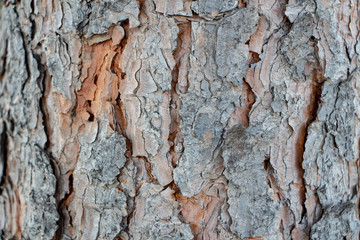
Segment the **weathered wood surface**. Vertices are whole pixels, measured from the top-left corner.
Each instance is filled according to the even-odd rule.
[[[360,224],[359,217],[360,84],[359,57],[360,2],[352,0],[116,0],[3,0],[1,4],[0,43],[0,239],[330,239],[359,239]]]

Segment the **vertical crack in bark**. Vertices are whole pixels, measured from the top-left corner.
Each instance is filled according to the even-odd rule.
[[[44,148],[46,148],[43,150],[47,151],[49,149],[50,141],[50,129],[48,125],[49,117],[46,101],[47,96],[49,93],[49,86],[50,76],[48,72],[46,70],[45,66],[41,63],[40,56],[36,55],[34,55],[35,60],[36,60],[38,65],[38,69],[40,73],[40,75],[37,80],[40,82],[41,93],[42,95],[39,101],[39,108],[42,115],[43,120],[42,122],[44,129],[45,134],[47,138],[46,141]]]
[[[307,140],[307,134],[308,128],[311,123],[316,120],[317,116],[317,111],[319,107],[322,86],[324,79],[319,69],[314,69],[312,79],[313,77],[312,88],[312,93],[310,96],[310,115],[308,119],[300,131],[300,135],[297,141],[299,145],[298,144],[297,150],[298,168],[301,178],[301,184],[302,184],[301,188],[303,192],[300,193],[302,201],[303,208],[302,217],[304,219],[306,212],[305,202],[306,200],[306,187],[305,189],[306,183],[304,177],[304,170],[302,166],[304,156],[306,140]]]
[[[181,157],[184,149],[176,149],[176,146],[183,145],[183,137],[181,133],[180,126],[181,117],[180,114],[181,103],[180,94],[187,92],[189,84],[188,81],[189,57],[191,49],[191,22],[186,20],[184,21],[180,21],[177,25],[179,30],[177,38],[177,43],[176,48],[173,53],[173,56],[175,60],[175,65],[172,72],[172,78],[170,96],[171,97],[169,109],[171,121],[168,141],[170,145],[168,156],[174,169],[177,167],[177,162]],[[178,203],[182,197],[180,189],[173,181],[163,188],[170,187],[174,191],[173,196]],[[184,222],[185,220],[180,210],[179,215],[179,219]]]
[[[295,219],[295,217],[291,210],[289,202],[284,195],[284,194],[278,179],[276,175],[276,171],[272,165],[271,162],[270,157],[267,156],[264,161],[264,170],[266,171],[267,175],[266,179],[268,184],[269,188],[271,188],[275,194],[276,199],[273,199],[279,201],[284,206],[283,211],[286,211],[281,215],[287,215],[287,211],[288,212],[292,213],[292,215]],[[288,226],[284,226],[284,223],[283,218],[280,223],[280,229],[279,229],[284,239],[286,239],[290,237],[291,233],[295,227],[294,225]],[[286,230],[286,229],[289,229],[289,235]]]
[[[0,195],[2,195],[3,191],[8,187],[15,193],[16,203],[15,201],[16,207],[16,216],[12,216],[15,218],[16,227],[16,231],[14,236],[12,237],[15,239],[20,239],[21,235],[22,235],[21,220],[22,214],[21,216],[22,209],[20,199],[20,195],[17,187],[13,182],[9,175],[9,168],[8,164],[9,158],[9,137],[7,131],[7,126],[5,122],[3,124],[3,130],[0,137],[0,147],[2,158],[1,160],[3,163],[2,175],[0,181]],[[7,194],[9,195],[9,191]],[[15,210],[11,210],[11,212],[13,211]],[[4,231],[3,234],[5,234]],[[11,208],[11,203],[10,206]]]
[[[296,141],[297,143],[295,155],[297,160],[297,166],[296,166],[298,173],[300,176],[299,196],[301,201],[300,203],[302,207],[301,218],[302,221],[307,219],[303,218],[306,216],[306,209],[305,204],[306,198],[304,174],[304,170],[302,166],[304,150],[305,150],[306,136],[307,130],[309,123],[310,122],[308,122],[299,129],[299,136],[297,140]]]
[[[175,148],[177,139],[181,144],[183,140],[181,135],[180,128],[180,115],[179,111],[181,106],[180,93],[186,93],[188,86],[188,77],[189,57],[189,53],[191,49],[191,22],[186,21],[178,23],[179,33],[178,32],[177,45],[175,50],[173,53],[174,58],[176,63],[172,72],[172,77],[170,97],[171,97],[170,104],[170,118],[171,116],[170,130],[168,140],[170,143],[170,149],[169,154],[171,157],[171,161],[174,168],[177,166],[177,161],[181,156],[177,156]],[[186,79],[186,83],[184,87],[179,89],[179,74],[186,74],[182,78]],[[181,68],[186,72],[180,73],[180,68]]]
[[[46,101],[50,91],[51,78],[49,72],[44,64],[41,59],[41,51],[38,47],[42,44],[38,42],[38,46],[29,50],[37,64],[37,67],[40,74],[36,80],[41,90],[41,96],[39,100],[39,110],[42,115],[42,123],[46,139],[45,146],[44,144],[43,148],[37,144],[35,146],[43,152],[47,156],[55,178],[55,191],[54,195],[56,203],[56,208],[59,215],[59,218],[57,222],[57,228],[53,237],[53,239],[59,239],[61,238],[56,238],[58,231],[62,231],[63,227],[59,226],[63,218],[64,217],[60,209],[60,204],[61,178],[61,174],[60,169],[57,162],[50,151],[50,139],[51,133],[49,125],[49,112]],[[36,27],[35,21],[33,17],[30,18],[31,26],[31,38],[32,40],[36,32],[35,25]],[[31,14],[34,14],[35,5],[35,1],[31,1],[30,6],[31,10]],[[30,71],[27,64],[28,74],[28,81],[30,78]],[[26,84],[26,81],[22,87],[22,92]],[[25,58],[28,58],[28,54],[26,54]]]
[[[247,70],[246,75],[243,79],[242,84],[243,82],[243,87],[240,91],[241,91],[241,106],[237,107],[233,113],[229,117],[226,125],[225,130],[227,130],[234,126],[241,123],[244,127],[249,128],[249,117],[252,107],[256,101],[256,96],[252,88],[251,80],[247,79],[252,77],[249,77],[256,68],[254,64],[260,62],[261,60],[259,53],[249,50],[248,62],[249,64]],[[250,37],[245,43],[250,50],[251,48],[252,42],[260,30],[260,23],[259,23],[257,29]],[[239,1],[239,5],[240,3],[242,1]],[[260,22],[260,18],[259,21]]]
[[[263,163],[264,163],[264,169],[267,173],[267,182],[269,187],[273,189],[273,190],[276,194],[278,198],[277,200],[281,201],[285,200],[284,199],[282,195],[281,189],[277,181],[275,173],[275,170],[271,164],[270,159],[269,157],[266,157]]]
[[[152,165],[148,159],[147,157],[141,156],[135,156],[135,157],[144,161],[145,166],[145,170],[146,170],[151,182],[158,182],[158,180],[153,176],[152,171]]]
[[[55,198],[57,206],[56,208],[59,215],[59,218],[57,222],[57,229],[52,239],[61,239],[57,237],[59,232],[63,233],[63,224],[62,224],[64,216],[61,210],[60,206],[61,200],[60,202],[61,180],[61,172],[57,162],[49,151],[51,142],[50,143],[50,138],[51,134],[49,124],[49,115],[46,100],[49,93],[49,87],[51,79],[49,74],[46,70],[45,66],[41,63],[40,56],[34,55],[38,65],[38,69],[40,73],[38,80],[41,81],[42,95],[39,101],[39,108],[42,115],[43,120],[42,124],[43,124],[45,134],[47,139],[43,150],[39,145],[38,148],[41,149],[48,157],[56,180],[55,191]]]
[[[128,157],[132,156],[132,144],[126,133],[127,123],[124,105],[121,98],[121,94],[119,91],[122,81],[124,81],[126,74],[119,66],[121,57],[126,46],[128,40],[129,34],[129,21],[127,21],[122,24],[124,31],[124,35],[115,51],[117,51],[111,63],[111,67],[110,68],[113,73],[118,77],[117,90],[118,88],[118,95],[115,101],[112,105],[113,105],[113,115],[116,125],[114,128],[119,134],[126,138],[126,142],[127,152]]]
[[[45,65],[41,60],[41,56],[37,54],[33,53],[34,58],[37,62],[38,69],[40,74],[37,80],[40,86],[42,95],[39,101],[39,109],[42,115],[42,123],[46,137],[44,148],[38,145],[36,146],[45,153],[48,158],[54,174],[56,180],[55,187],[55,193],[56,207],[59,217],[57,224],[57,228],[54,235],[51,239],[61,239],[65,231],[66,227],[64,226],[65,220],[68,216],[64,213],[63,208],[63,203],[68,197],[72,193],[72,189],[71,182],[69,182],[69,192],[61,200],[60,198],[63,187],[64,181],[62,177],[61,169],[59,168],[58,161],[53,156],[50,149],[51,147],[51,133],[52,135],[49,119],[49,111],[47,104],[47,98],[50,93],[51,89],[51,77]]]
[[[306,121],[300,129],[300,133],[297,141],[298,145],[296,149],[297,153],[296,154],[298,160],[297,162],[298,166],[297,166],[301,179],[300,194],[302,207],[303,211],[301,215],[303,223],[306,227],[305,231],[309,234],[312,226],[310,226],[306,217],[307,210],[305,202],[306,202],[306,183],[304,177],[304,173],[305,171],[302,165],[304,158],[305,146],[307,139],[308,132],[308,128],[312,122],[317,119],[317,114],[319,106],[321,102],[322,85],[326,80],[323,73],[320,62],[321,61],[318,55],[318,48],[317,46],[318,40],[313,37],[311,37],[309,41],[313,46],[314,50],[315,60],[314,66],[311,73],[311,93],[309,97],[309,103],[307,111],[308,116]]]
[[[7,56],[8,52],[8,41],[10,41],[6,38],[4,42],[5,46],[5,49],[4,54],[5,55],[1,56],[2,66],[0,66],[0,83],[6,71]]]
[[[29,81],[31,77],[30,73],[29,58],[28,42],[26,41],[26,37],[22,29],[21,28],[22,25],[19,23],[17,27],[16,27],[18,30],[20,34],[22,41],[22,48],[23,46],[25,56],[24,57],[24,63],[26,71],[27,77],[26,75],[26,80],[22,83],[21,92],[22,94],[26,85]],[[17,8],[13,8],[16,15],[19,20],[19,15],[17,11]]]
[[[318,44],[318,40],[314,37],[313,37],[309,40],[314,43],[313,44],[314,50],[315,51],[316,67],[313,71],[312,76],[313,82],[313,88],[312,103],[311,116],[309,120],[308,125],[317,119],[317,115],[318,111],[321,101],[321,96],[323,83],[327,80],[324,76],[324,72],[321,66],[320,62],[321,60],[319,56],[319,50],[317,44]]]
[[[57,224],[57,228],[52,239],[61,239],[63,233],[65,228],[64,225],[64,220],[66,217],[62,210],[62,203],[64,199],[60,199],[61,191],[64,188],[60,185],[64,182],[61,177],[61,171],[58,165],[58,161],[54,158],[50,150],[51,146],[50,135],[51,137],[51,128],[49,125],[49,110],[47,106],[47,98],[50,93],[51,77],[45,65],[42,63],[40,55],[33,53],[34,58],[37,62],[38,69],[40,74],[37,80],[40,86],[42,95],[39,101],[39,109],[42,115],[42,123],[46,137],[47,138],[43,149],[40,145],[36,145],[48,158],[54,174],[56,180],[55,185],[55,193],[56,207],[59,217]]]
[[[359,220],[360,220],[360,190],[359,192],[360,186],[360,178],[359,180],[360,172],[360,168],[359,163],[360,165],[360,159],[357,159],[356,161],[356,165],[358,176],[358,180],[357,189],[354,190],[356,191],[354,191],[357,197],[356,204],[356,215]]]
[[[191,23],[192,22],[188,21],[178,23],[179,31],[177,41],[177,46],[173,54],[176,64],[172,72],[172,77],[170,97],[171,97],[170,104],[170,118],[171,116],[170,130],[168,140],[170,144],[170,149],[169,154],[171,161],[173,167],[176,168],[177,162],[180,158],[182,154],[183,150],[179,153],[175,148],[176,146],[183,143],[183,139],[182,135],[180,131],[180,121],[181,119],[179,111],[181,106],[180,93],[186,93],[189,85],[188,80],[189,59],[189,55],[191,50]],[[181,82],[178,81],[181,73]]]
[[[31,29],[30,34],[31,34],[30,38],[31,40],[35,38],[34,37],[36,32],[35,13],[36,2],[33,0],[31,0],[30,4],[29,4],[31,12],[29,20],[30,20],[31,24]]]
[[[0,183],[0,196],[6,186],[9,172],[8,169],[8,144],[7,127],[5,121],[3,124],[3,128],[1,136],[1,140],[0,145],[1,143],[1,148],[2,160],[1,158],[2,164],[2,173]]]
[[[115,74],[118,78],[118,82],[117,86],[118,94],[116,100],[112,104],[113,108],[113,112],[114,124],[113,129],[126,139],[126,151],[125,155],[130,161],[134,161],[134,158],[144,161],[145,167],[151,181],[157,181],[152,174],[152,166],[146,157],[133,156],[133,145],[131,140],[128,136],[126,132],[127,128],[127,123],[126,112],[124,104],[121,97],[122,97],[120,92],[122,81],[124,81],[126,77],[126,73],[120,68],[120,62],[123,55],[124,50],[127,45],[128,39],[132,31],[130,28],[128,19],[121,23],[121,26],[124,30],[124,35],[120,42],[116,47],[115,51],[116,53],[113,58],[111,64],[110,68],[111,72]],[[122,223],[125,227],[117,236],[115,239],[121,239],[122,232],[129,233],[129,226],[134,214],[136,207],[136,199],[139,193],[142,184],[135,182],[135,186],[136,188],[134,197],[127,195],[127,202],[132,202],[132,204],[127,204],[127,216],[123,217]],[[142,4],[140,0],[140,5]]]
[[[69,192],[65,194],[65,196],[58,203],[58,207],[59,219],[57,223],[58,227],[53,238],[51,239],[56,240],[58,240],[63,239],[63,235],[65,234],[66,227],[65,225],[67,221],[66,221],[67,219],[71,227],[72,225],[72,220],[71,215],[69,212],[68,206],[72,200],[74,195],[73,178],[73,172],[71,171],[67,173],[69,180]]]

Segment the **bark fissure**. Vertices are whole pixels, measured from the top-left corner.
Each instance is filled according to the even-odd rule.
[[[29,55],[28,42],[26,37],[25,34],[21,28],[21,24],[17,22],[17,26],[15,31],[18,30],[20,34],[22,41],[21,43],[24,51],[24,58],[23,58],[26,71],[27,77],[22,84],[21,91],[22,94],[26,85],[29,81],[31,77],[31,73],[29,63]],[[14,8],[14,12],[15,14],[19,19],[19,15],[17,11],[17,8]]]
[[[58,206],[59,219],[57,223],[57,229],[53,238],[55,240],[57,240],[62,239],[65,233],[69,228],[71,229],[73,225],[72,224],[72,218],[68,208],[68,206],[72,200],[73,196],[74,196],[73,177],[73,173],[71,172],[67,174],[69,179],[68,188],[69,190],[61,200],[59,201]],[[68,221],[70,226],[66,226],[65,223],[66,225],[67,219]]]
[[[1,56],[2,63],[0,75],[0,83],[6,71],[7,58],[8,52],[8,40],[4,35],[5,39],[5,44],[4,42],[5,46],[4,55]]]
[[[181,102],[180,95],[186,93],[189,86],[188,80],[189,54],[191,47],[191,22],[185,21],[187,22],[181,22],[177,24],[179,31],[177,38],[177,46],[173,54],[176,63],[172,72],[172,78],[170,96],[171,98],[169,106],[170,116],[171,117],[170,130],[168,140],[170,143],[170,148],[169,153],[172,165],[174,168],[177,166],[177,162],[181,157],[184,150],[183,148],[181,152],[179,152],[175,149],[178,144],[182,145],[183,139],[180,129],[180,123],[181,119],[179,111],[181,106]],[[179,73],[181,67],[183,69],[181,87],[179,81]]]
[[[302,215],[302,221],[305,221],[307,226],[305,230],[309,233],[311,230],[312,225],[310,225],[306,219],[307,210],[305,202],[306,202],[306,187],[307,185],[304,176],[304,169],[302,165],[303,164],[305,149],[305,145],[307,141],[308,137],[308,131],[309,127],[312,122],[316,121],[319,108],[321,104],[321,100],[322,88],[323,85],[326,80],[324,76],[324,72],[321,66],[320,62],[321,60],[319,56],[318,41],[315,37],[311,37],[309,41],[313,44],[315,60],[315,65],[312,71],[311,76],[312,91],[309,97],[309,116],[305,124],[303,135],[300,140],[302,143],[300,152],[299,163],[299,167],[301,175],[302,183],[303,186],[302,201],[303,210]],[[315,222],[311,224],[315,224]]]
[[[62,194],[63,187],[62,185],[63,183],[61,170],[59,166],[59,160],[55,159],[51,151],[51,136],[52,132],[50,124],[49,115],[49,111],[47,103],[47,99],[50,92],[50,87],[52,79],[47,69],[46,65],[42,63],[41,56],[42,55],[33,53],[34,59],[36,60],[38,68],[40,74],[36,82],[38,83],[41,90],[41,96],[39,99],[39,110],[41,114],[42,120],[42,124],[46,138],[45,144],[42,148],[39,144],[34,145],[42,152],[46,155],[52,168],[52,172],[55,177],[55,191],[54,195],[56,202],[56,208],[59,215],[59,218],[57,222],[56,230],[52,239],[61,239],[65,227],[64,224],[64,220],[65,216],[62,209],[62,202],[65,200],[60,198]],[[38,48],[36,51],[40,51]]]
[[[3,122],[3,127],[1,137],[1,148],[2,160],[1,158],[2,164],[2,173],[0,183],[0,195],[1,195],[7,184],[9,171],[8,166],[8,136],[6,130],[7,132],[7,127],[5,122]]]

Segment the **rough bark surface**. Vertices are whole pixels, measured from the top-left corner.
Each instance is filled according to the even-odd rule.
[[[359,68],[360,40],[360,1],[353,0],[98,0],[3,0],[1,4],[0,51],[0,239],[300,239],[359,239],[360,230],[359,207],[360,109],[360,72]]]

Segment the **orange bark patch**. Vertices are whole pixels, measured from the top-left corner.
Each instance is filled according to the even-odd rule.
[[[216,239],[217,235],[218,217],[220,213],[221,207],[225,201],[224,196],[221,194],[226,192],[223,184],[220,183],[215,181],[204,188],[202,192],[195,196],[190,198],[181,195],[179,191],[176,193],[176,197],[177,201],[181,203],[181,214],[184,218],[185,222],[189,224],[192,231],[196,240],[204,239],[205,236],[210,237],[210,239]]]
[[[246,4],[244,0],[238,0],[238,6],[241,10],[241,8],[245,8],[246,6]]]
[[[117,87],[119,79],[116,73],[111,72],[111,67],[112,61],[116,54],[116,46],[111,46],[111,41],[110,40],[97,44],[93,46],[89,46],[86,52],[91,52],[90,57],[91,59],[87,69],[85,69],[87,76],[81,81],[83,82],[82,87],[77,93],[77,98],[78,104],[76,109],[77,113],[84,111],[88,112],[91,116],[96,117],[100,115],[106,101],[115,102],[118,94],[117,91]]]
[[[249,43],[249,50],[258,54],[261,54],[264,43],[264,38],[267,32],[268,32],[269,24],[265,16],[261,16],[259,19],[259,23],[257,29],[253,35],[251,37]]]
[[[82,84],[81,89],[77,91],[76,95],[77,99],[76,116],[80,117],[84,123],[89,122],[94,122],[100,116],[106,114],[110,121],[110,125],[114,130],[118,130],[115,125],[113,116],[115,115],[115,120],[121,124],[126,124],[123,111],[123,107],[120,105],[118,96],[119,94],[120,81],[126,77],[119,67],[119,63],[122,51],[126,43],[125,30],[120,26],[115,26],[110,29],[108,33],[103,36],[96,36],[89,40],[83,51],[83,73],[81,77]]]

